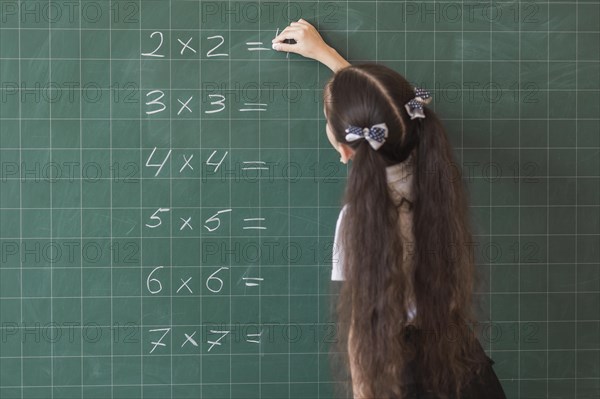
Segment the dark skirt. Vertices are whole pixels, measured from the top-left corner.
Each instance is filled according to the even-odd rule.
[[[481,353],[487,360],[482,369],[478,374],[474,374],[470,383],[461,390],[461,394],[459,398],[452,394],[451,398],[455,399],[506,399],[506,396],[498,378],[493,369],[494,361],[486,355],[478,340],[477,345]],[[438,399],[436,396],[426,393],[421,382],[417,381],[411,371],[417,368],[418,355],[417,358],[410,362],[407,369],[407,384],[405,387],[406,393],[403,399]],[[408,328],[405,336],[408,341],[414,343],[418,341],[418,335],[422,332],[415,328]]]

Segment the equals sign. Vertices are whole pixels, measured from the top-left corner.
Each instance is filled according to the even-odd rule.
[[[260,333],[251,333],[247,334],[247,336],[248,338],[253,337],[251,338],[258,337],[258,339],[247,339],[246,342],[260,344],[260,338],[262,334],[262,330]]]
[[[244,103],[244,107],[250,107],[252,108],[241,108],[238,110],[242,112],[255,111],[266,111],[267,104],[265,103]]]
[[[268,167],[264,166],[244,166],[243,165],[242,170],[268,170]],[[244,161],[243,164],[245,165],[249,164],[250,165],[266,165],[266,162],[262,161]]]
[[[271,50],[271,48],[261,47],[259,47],[263,45],[263,42],[246,42],[246,44],[248,47],[248,51],[258,51]],[[257,47],[249,47],[251,46],[259,46]]]
[[[257,229],[266,230],[266,227],[262,226],[244,226],[243,228],[244,230],[251,229]],[[265,220],[265,218],[244,218],[243,221],[246,222],[253,221],[257,221],[261,222]]]

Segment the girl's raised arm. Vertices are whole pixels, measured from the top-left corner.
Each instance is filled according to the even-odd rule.
[[[297,22],[293,22],[288,26],[272,40],[272,46],[274,50],[296,53],[308,58],[314,59],[324,64],[334,72],[340,69],[350,65],[335,49],[326,44],[316,29],[309,23],[303,19],[299,19]],[[292,39],[297,42],[294,44],[283,43],[287,39]]]

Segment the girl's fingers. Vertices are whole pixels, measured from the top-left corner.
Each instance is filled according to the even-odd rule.
[[[272,44],[272,48],[277,51],[292,52],[296,53],[298,49],[297,45],[290,44],[279,42],[277,42]]]
[[[273,43],[278,42],[284,41],[286,39],[297,39],[299,35],[300,31],[300,29],[287,27],[278,35],[271,40]]]
[[[303,45],[304,43],[304,39],[308,40],[312,40],[313,36],[312,33],[317,31],[308,22],[303,19],[299,19],[298,21],[291,22],[281,33],[272,40],[274,50],[286,52],[293,52],[307,56],[306,51]],[[287,39],[294,39],[297,43],[295,44],[282,43]]]
[[[296,22],[305,26],[313,27],[312,26],[312,25],[305,20],[301,18]]]
[[[282,41],[286,39],[295,39],[298,35],[299,29],[295,28],[286,27],[279,35],[272,39],[272,42],[278,42]]]
[[[311,25],[306,21],[302,19],[301,19],[298,21],[291,22],[288,28],[291,27],[304,29],[308,28],[312,28],[312,25]]]

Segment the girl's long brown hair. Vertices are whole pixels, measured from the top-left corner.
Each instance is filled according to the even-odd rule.
[[[403,105],[414,97],[414,89],[407,80],[390,68],[375,63],[350,66],[337,71],[327,84],[324,91],[325,110],[330,128],[338,141],[354,149],[353,161],[349,172],[344,202],[347,206],[341,226],[341,243],[343,247],[345,281],[340,289],[337,305],[337,322],[341,332],[336,349],[345,356],[345,373],[350,370],[348,351],[352,353],[353,363],[361,375],[363,396],[369,398],[402,398],[406,394],[407,372],[411,373],[421,387],[440,398],[456,396],[478,370],[484,360],[471,327],[475,321],[472,296],[476,279],[474,261],[471,253],[472,235],[469,224],[467,193],[462,181],[460,169],[453,160],[452,149],[442,123],[428,107],[424,108],[425,118],[411,120]],[[404,243],[399,232],[398,209],[390,195],[386,178],[386,167],[407,160],[414,160],[413,180],[412,229],[415,243]],[[373,150],[366,140],[345,141],[345,130],[349,125],[367,127],[384,121],[389,129],[389,137],[378,151]],[[421,332],[418,346],[409,345],[403,335],[409,322],[415,325]],[[408,321],[411,285],[416,303],[416,317]],[[412,265],[403,265],[404,250],[412,253]],[[406,366],[413,359],[418,359],[419,367]],[[352,347],[348,348],[348,332],[352,330]]]

